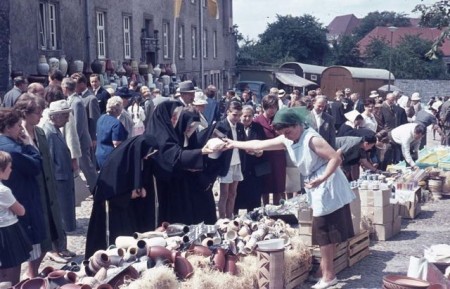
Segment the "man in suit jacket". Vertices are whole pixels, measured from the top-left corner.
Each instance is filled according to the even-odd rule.
[[[219,102],[215,99],[216,93],[217,90],[215,86],[211,85],[210,84],[207,88],[205,93],[207,97],[207,103],[205,108],[204,115],[207,120],[209,125],[220,120],[220,107]]]
[[[341,101],[343,95],[342,91],[337,91],[336,94],[335,100],[332,100],[328,102],[328,109],[326,112],[334,118],[335,126],[335,130],[338,130],[342,124],[346,121],[344,114],[344,109],[343,105]]]
[[[336,133],[335,126],[335,122],[333,117],[324,111],[325,107],[327,106],[327,102],[326,97],[322,96],[317,96],[313,104],[313,108],[311,112],[311,127],[315,129],[334,149],[335,147]]]
[[[350,97],[354,104],[353,107],[353,109],[359,111],[357,112],[362,113],[364,110],[364,104],[363,99],[362,101],[359,93],[352,93]]]
[[[219,218],[231,218],[233,214],[237,190],[238,183],[243,180],[243,174],[242,172],[245,167],[245,152],[238,149],[234,149],[223,152],[224,156],[223,160],[224,164],[223,170],[219,171],[220,192],[220,196],[218,204],[219,214]],[[216,128],[229,138],[235,140],[244,141],[246,138],[243,124],[239,122],[242,114],[242,106],[240,102],[232,101],[227,111],[227,117],[218,123]]]
[[[93,92],[97,98],[100,109],[101,114],[107,113],[106,112],[106,107],[107,101],[111,96],[106,89],[103,88],[100,83],[100,79],[98,74],[93,74],[91,75],[90,76],[90,82]]]
[[[389,132],[396,127],[407,123],[407,119],[406,114],[404,109],[399,106],[395,103],[396,99],[395,94],[389,93],[386,97],[385,101],[382,105],[380,113],[382,117],[383,129],[385,129]]]
[[[182,105],[186,107],[191,105],[193,103],[195,95],[195,88],[192,82],[193,81],[188,80],[188,81],[181,82],[179,85],[179,89],[180,95],[177,100],[178,101],[182,103]]]
[[[79,166],[86,179],[88,187],[91,192],[92,193],[97,181],[97,172],[92,160],[93,159],[92,150],[92,141],[89,134],[88,125],[88,120],[85,108],[79,95],[75,92],[76,84],[74,80],[70,78],[64,78],[62,84],[63,92],[73,112],[74,119],[79,140],[81,152],[81,156],[79,159]]]

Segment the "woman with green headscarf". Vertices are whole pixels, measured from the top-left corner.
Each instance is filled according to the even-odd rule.
[[[319,281],[311,288],[320,289],[327,288],[334,285],[338,282],[335,273],[333,262],[335,250],[335,244],[346,241],[354,235],[349,204],[355,197],[345,176],[339,167],[341,163],[341,157],[316,131],[308,127],[307,121],[309,116],[309,111],[302,107],[297,107],[279,110],[273,119],[273,126],[280,136],[275,138],[261,141],[255,140],[243,142],[228,140],[227,148],[235,148],[247,150],[286,150],[293,163],[298,166],[301,174],[305,179],[305,188],[308,195],[308,199],[313,211],[313,232],[312,240],[314,245],[319,245],[322,257],[319,271],[316,276]]]

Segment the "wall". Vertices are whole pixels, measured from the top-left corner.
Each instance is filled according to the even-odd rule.
[[[419,92],[423,102],[427,102],[433,96],[437,97],[440,96],[450,96],[450,80],[435,80],[401,79],[395,79],[394,85],[398,87],[407,95],[411,96],[411,94],[415,92]]]
[[[0,1],[0,31],[2,31],[2,37],[0,37],[0,95],[3,96],[3,92],[7,90],[10,77],[9,76],[9,41],[10,37],[9,22],[9,1]]]

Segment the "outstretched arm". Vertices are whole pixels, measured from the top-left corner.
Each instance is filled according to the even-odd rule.
[[[285,149],[285,145],[282,139],[283,137],[284,136],[280,136],[272,139],[262,140],[240,141],[236,141],[229,139],[225,139],[223,140],[227,143],[226,147],[227,149],[231,149],[236,148],[245,150],[258,151],[280,150],[284,150]]]

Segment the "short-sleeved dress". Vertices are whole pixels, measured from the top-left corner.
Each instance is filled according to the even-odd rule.
[[[342,242],[346,240],[354,235],[349,204],[355,197],[350,185],[341,169],[337,168],[335,172],[325,181],[315,188],[311,189],[306,189],[309,203],[313,211],[313,244],[318,245],[324,245]],[[306,182],[313,180],[324,173],[327,165],[328,161],[318,156],[308,145],[313,137],[321,137],[318,133],[311,128],[306,128],[303,132],[298,142],[294,143],[283,136],[279,136],[285,145],[291,159],[299,169]]]
[[[122,123],[116,118],[108,114],[105,114],[100,117],[97,122],[97,140],[96,153],[95,153],[98,165],[101,169],[108,156],[114,149],[113,141],[123,141],[127,139],[128,133]]]
[[[19,224],[17,216],[9,209],[16,201],[10,189],[0,182],[0,261],[0,269],[12,268],[18,266],[29,259],[32,248],[31,242],[20,224]]]

